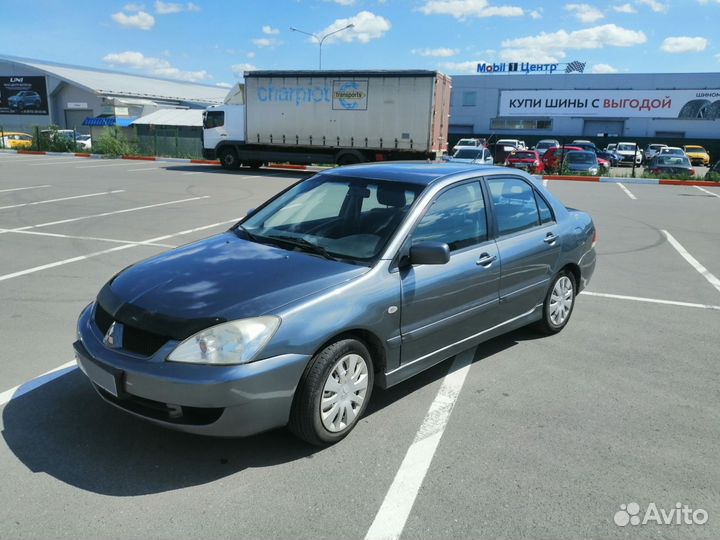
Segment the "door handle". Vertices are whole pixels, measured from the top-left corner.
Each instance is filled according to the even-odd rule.
[[[497,257],[496,255],[492,255],[492,256],[487,253],[483,253],[479,256],[481,257],[476,261],[476,265],[477,265],[485,267],[489,267],[496,259],[497,261]]]
[[[543,241],[548,244],[553,244],[558,238],[558,236],[557,236],[552,233],[548,233],[544,239]]]

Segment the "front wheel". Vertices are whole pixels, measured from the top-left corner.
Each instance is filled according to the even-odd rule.
[[[554,277],[543,304],[543,316],[536,326],[540,331],[548,335],[560,332],[568,323],[572,313],[574,306],[576,294],[576,286],[574,277],[568,270],[564,270]]]
[[[224,148],[219,151],[218,157],[220,161],[222,167],[228,170],[237,170],[240,166],[240,162],[237,154],[235,150],[231,148]]]
[[[366,409],[372,391],[374,379],[371,356],[363,343],[354,339],[344,339],[329,345],[313,358],[295,395],[290,417],[289,428],[295,435],[309,443],[321,446],[336,443],[345,437],[355,426]]]

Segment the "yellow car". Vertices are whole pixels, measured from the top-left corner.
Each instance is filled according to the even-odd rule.
[[[692,165],[710,166],[710,157],[707,151],[703,147],[694,145],[687,145],[683,147],[683,149],[690,160]]]
[[[0,134],[2,137],[2,147],[8,149],[29,149],[32,147],[33,137],[29,134],[18,132],[5,132]]]

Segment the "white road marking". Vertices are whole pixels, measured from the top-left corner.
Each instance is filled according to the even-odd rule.
[[[96,168],[100,167],[121,166],[126,166],[130,164],[126,162],[117,163],[111,162],[113,163],[106,163],[94,165],[86,165],[74,167],[77,169],[81,169]]]
[[[696,259],[691,254],[666,230],[660,231],[665,235],[668,241],[692,267],[696,270],[714,287],[720,292],[720,280],[715,276]]]
[[[241,218],[230,220],[175,233],[161,236],[130,244],[126,244],[111,248],[46,264],[15,272],[3,275],[0,275],[0,281],[4,281],[45,270],[85,260],[106,254],[124,250],[134,247],[152,245],[167,239],[200,231],[219,226],[237,222]]]
[[[715,197],[720,198],[720,195],[716,193],[710,191],[699,186],[693,186],[697,189]]]
[[[626,186],[619,182],[615,185],[617,185],[624,191],[627,196],[633,200],[637,200],[637,198]]]
[[[714,305],[683,302],[659,299],[621,295],[583,291],[580,295],[632,301],[659,304],[693,308],[706,309],[720,311],[720,305]]]
[[[202,174],[199,172],[186,172],[182,173],[182,175],[189,175]]]
[[[209,198],[211,196],[199,196],[190,198],[171,201],[168,202],[142,206],[121,210],[90,215],[44,223],[12,229],[0,230],[0,234],[27,230],[55,225],[79,221],[92,218],[103,217],[159,207],[186,202]]]
[[[385,539],[398,539],[402,533],[420,488],[425,477],[468,373],[476,349],[474,347],[456,356],[409,449],[394,479],[372,524],[365,537],[366,540]]]
[[[93,197],[112,194],[121,193],[125,192],[125,190],[113,190],[111,191],[101,192],[89,194],[59,198],[54,199],[31,202],[4,206],[0,206],[0,210],[24,207],[51,203],[64,201],[78,199]]]
[[[19,191],[23,190],[27,190],[52,187],[50,186],[52,185],[40,185],[36,186],[22,187],[17,188],[3,189],[0,190],[0,193],[9,192]]]
[[[66,374],[77,368],[76,361],[72,360],[25,383],[0,393],[0,407],[6,404],[11,400],[22,396],[41,386]]]
[[[70,235],[26,230],[14,230],[0,229],[0,232],[5,232],[28,235],[59,238],[95,241],[125,244],[137,244],[137,241],[132,241],[99,237]],[[178,247],[174,245],[157,243],[144,243],[144,245],[149,245],[158,247],[171,248]]]
[[[77,163],[77,159],[81,159],[79,158],[64,158],[66,159],[55,161],[50,161],[39,163],[34,163],[27,165],[30,166],[44,166],[60,164],[66,164]]]
[[[542,183],[543,185],[543,187],[547,187],[548,185],[549,180],[547,179],[543,179]]]
[[[145,168],[135,169],[129,169],[127,172],[149,171],[152,170],[162,170],[162,168],[161,166],[158,166],[154,167]]]

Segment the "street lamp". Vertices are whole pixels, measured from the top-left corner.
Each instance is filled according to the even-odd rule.
[[[296,32],[304,34],[309,36],[313,38],[318,41],[319,47],[319,69],[322,70],[322,47],[324,40],[330,36],[340,32],[354,27],[355,25],[351,23],[344,27],[329,33],[321,36],[298,29],[294,27],[290,27],[290,30]]]

